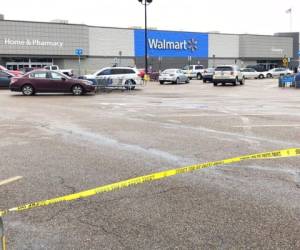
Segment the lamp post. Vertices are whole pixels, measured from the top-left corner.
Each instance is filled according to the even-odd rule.
[[[145,39],[145,75],[148,75],[148,43],[147,45],[148,41],[148,36],[147,19],[147,6],[152,3],[152,0],[138,0],[143,6],[144,4],[145,12],[145,33],[144,31]]]
[[[162,58],[160,55],[158,59],[159,63],[159,73],[161,73],[161,70]]]
[[[119,65],[121,68],[122,65],[122,61],[121,63],[122,57],[122,51],[119,51]]]

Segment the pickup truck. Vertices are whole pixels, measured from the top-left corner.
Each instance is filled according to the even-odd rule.
[[[71,76],[75,75],[73,74],[73,70],[71,69],[59,69],[59,66],[57,65],[53,65],[49,66],[45,66],[44,69],[55,71],[61,72],[62,73],[66,75],[71,77]]]

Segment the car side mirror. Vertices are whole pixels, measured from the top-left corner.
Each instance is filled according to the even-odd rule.
[[[62,81],[66,81],[67,79],[64,77],[61,78]]]

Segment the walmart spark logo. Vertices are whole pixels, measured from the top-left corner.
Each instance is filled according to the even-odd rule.
[[[195,52],[198,48],[198,41],[196,39],[192,39],[188,41],[187,44],[187,48],[193,52]]]

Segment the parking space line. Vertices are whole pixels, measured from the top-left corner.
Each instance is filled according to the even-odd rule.
[[[19,180],[23,178],[22,176],[15,176],[17,177],[13,177],[2,181],[0,181],[0,186],[6,185]]]

